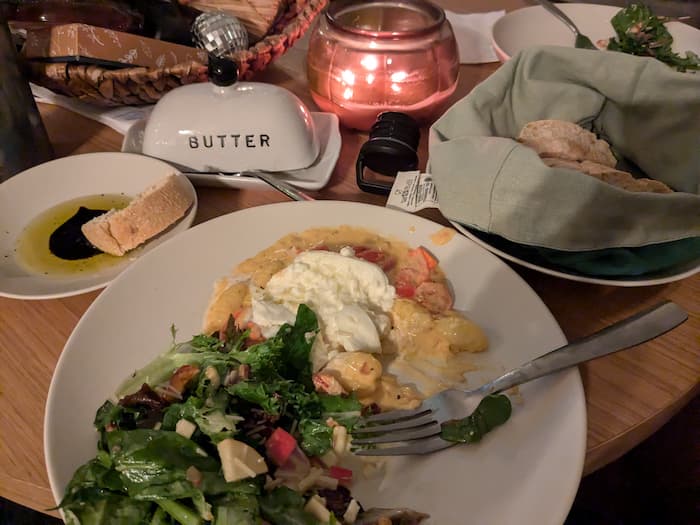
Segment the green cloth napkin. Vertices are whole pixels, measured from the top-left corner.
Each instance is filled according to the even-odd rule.
[[[680,73],[658,61],[619,53],[547,46],[528,49],[515,56],[449,110],[430,128],[429,164],[437,189],[440,209],[447,218],[518,244],[566,252],[587,252],[588,260],[599,250],[639,247],[690,239],[689,248],[697,250],[700,229],[700,74]],[[574,170],[547,167],[533,150],[513,140],[527,122],[543,119],[558,119],[578,123],[612,144],[616,156],[637,166],[645,176],[659,180],[678,191],[671,194],[636,193],[625,191]],[[624,273],[640,274],[666,265],[662,260],[628,269]]]

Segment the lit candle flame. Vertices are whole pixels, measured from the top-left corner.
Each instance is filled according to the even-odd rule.
[[[391,81],[394,82],[400,82],[404,81],[407,77],[408,76],[406,72],[404,71],[399,71],[391,74]]]
[[[347,69],[343,70],[341,74],[341,78],[345,84],[350,85],[348,86],[353,86],[355,82],[355,74],[351,71]]]
[[[360,63],[365,69],[369,71],[373,71],[377,69],[378,65],[378,60],[376,56],[370,55],[366,55],[361,59]]]

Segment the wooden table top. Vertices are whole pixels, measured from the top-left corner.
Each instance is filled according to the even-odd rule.
[[[621,456],[658,429],[700,391],[700,274],[672,284],[639,288],[599,286],[564,280],[513,266],[545,302],[570,340],[590,333],[663,299],[673,300],[691,314],[688,321],[668,334],[636,348],[590,362],[580,367],[587,400],[588,432],[585,473],[589,473]],[[42,439],[44,408],[52,373],[65,342],[81,316],[99,293],[99,291],[62,299],[27,301],[0,298],[0,485],[0,495],[43,512],[54,505],[45,468]],[[41,105],[40,110],[58,157],[89,152],[119,150],[122,136],[107,127],[56,106]],[[329,184],[311,195],[319,199],[337,199],[385,205],[386,197],[361,192],[354,182],[354,162],[367,134],[343,130],[340,157]],[[263,204],[286,201],[285,197],[276,191],[197,188],[199,203],[196,224],[233,211]],[[296,92],[311,109],[315,107],[307,92],[303,75],[303,51],[294,48],[256,80],[275,83]],[[462,66],[456,101],[497,68],[497,64]],[[482,11],[494,8],[494,2],[474,1],[461,8],[459,0],[442,0],[440,4],[458,10]],[[521,0],[500,0],[496,5],[510,9],[524,4]],[[445,224],[445,220],[435,209],[419,214]],[[424,133],[419,151],[424,166],[427,155]]]

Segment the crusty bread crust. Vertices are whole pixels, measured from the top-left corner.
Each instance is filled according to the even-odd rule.
[[[556,120],[540,120],[531,122],[525,125],[518,136],[518,141],[536,150],[540,157],[564,159],[574,161],[589,161],[613,168],[617,165],[617,161],[610,148],[609,144],[603,140],[598,139],[595,134],[571,122]]]
[[[672,189],[662,182],[653,179],[645,178],[636,178],[627,172],[614,169],[603,165],[588,161],[579,162],[561,159],[549,158],[542,158],[543,162],[550,167],[557,167],[573,169],[594,177],[604,182],[628,191],[639,192],[668,193],[673,193]]]
[[[109,229],[109,217],[118,211],[112,209],[84,224],[80,229],[92,245],[104,252],[114,255],[123,255],[124,252],[117,241],[111,235]]]
[[[90,243],[102,251],[117,256],[121,256],[163,231],[182,217],[192,204],[193,200],[189,187],[183,177],[171,174],[157,182],[133,199],[126,208],[119,210],[111,210],[93,219],[82,226],[81,230]]]

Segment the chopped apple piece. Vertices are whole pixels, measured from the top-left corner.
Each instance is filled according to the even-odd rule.
[[[224,477],[227,482],[232,482],[266,473],[268,469],[264,459],[260,454],[247,444],[229,438],[218,443],[217,447],[221,461]]]
[[[188,439],[192,436],[197,427],[196,425],[188,420],[184,419],[179,419],[176,424],[175,431],[179,434]]]

